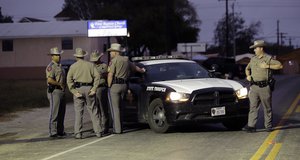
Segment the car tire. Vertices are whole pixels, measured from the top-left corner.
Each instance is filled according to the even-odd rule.
[[[232,130],[241,130],[247,123],[247,118],[237,118],[235,119],[227,120],[222,123],[227,129]]]
[[[150,104],[148,111],[148,123],[151,129],[155,132],[159,133],[163,133],[167,132],[170,127],[170,126],[167,121],[165,114],[165,111],[162,100],[158,98],[155,98]]]

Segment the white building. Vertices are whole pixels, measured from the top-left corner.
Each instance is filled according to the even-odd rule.
[[[50,61],[50,57],[47,55],[51,47],[57,47],[64,51],[61,59],[74,59],[73,55],[75,51],[75,49],[79,47],[89,52],[90,52],[96,49],[102,52],[107,44],[107,38],[89,38],[87,35],[87,21],[54,21],[52,22],[19,23],[4,23],[0,24],[0,72],[1,74],[0,79],[39,79],[45,77],[45,68]]]

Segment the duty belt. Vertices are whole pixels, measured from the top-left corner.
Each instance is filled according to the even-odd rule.
[[[82,86],[93,86],[93,83],[87,83],[79,82],[75,82],[74,84],[76,88],[78,88]]]
[[[253,81],[252,83],[255,85],[259,86],[261,88],[268,86],[268,81],[264,80],[266,81]]]
[[[61,86],[48,84],[48,93],[51,93],[56,89],[62,90]]]
[[[127,80],[122,78],[119,78],[115,77],[112,82],[114,84],[123,84],[127,83]]]

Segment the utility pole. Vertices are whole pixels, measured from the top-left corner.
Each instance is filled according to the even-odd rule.
[[[279,28],[279,20],[277,20],[277,46],[279,46],[279,33],[280,35]]]
[[[233,24],[232,28],[233,36],[233,56],[235,60],[236,54],[236,38],[235,35],[236,37],[235,33],[236,33],[235,29],[235,25]],[[232,5],[232,9],[233,17],[232,18],[234,22],[235,20],[235,16],[234,7],[234,3]]]
[[[228,0],[226,0],[226,46],[225,57],[229,56],[228,55],[228,51],[229,49],[228,50],[229,44],[229,39],[228,41],[229,37],[229,30],[228,15]]]
[[[280,46],[283,46],[284,45],[284,41],[283,41],[286,36],[283,36],[287,34],[288,33],[285,33],[281,32],[280,35]]]
[[[225,51],[225,52],[224,56],[227,57],[228,56],[229,48],[229,29],[228,14],[228,0],[218,0],[221,1],[225,1],[226,7],[226,11],[225,9],[226,13],[225,11],[226,19],[226,34],[225,32],[226,36]]]
[[[279,29],[279,20],[277,20],[277,44],[276,55],[280,54],[279,53],[279,47],[280,49],[279,42],[279,34],[280,36]]]

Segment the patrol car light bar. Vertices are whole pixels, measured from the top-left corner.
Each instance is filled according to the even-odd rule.
[[[136,57],[132,57],[132,59],[130,60],[135,61],[141,61],[150,60],[154,60],[169,59],[182,59],[185,57],[173,55],[160,55],[158,56],[148,56]]]

